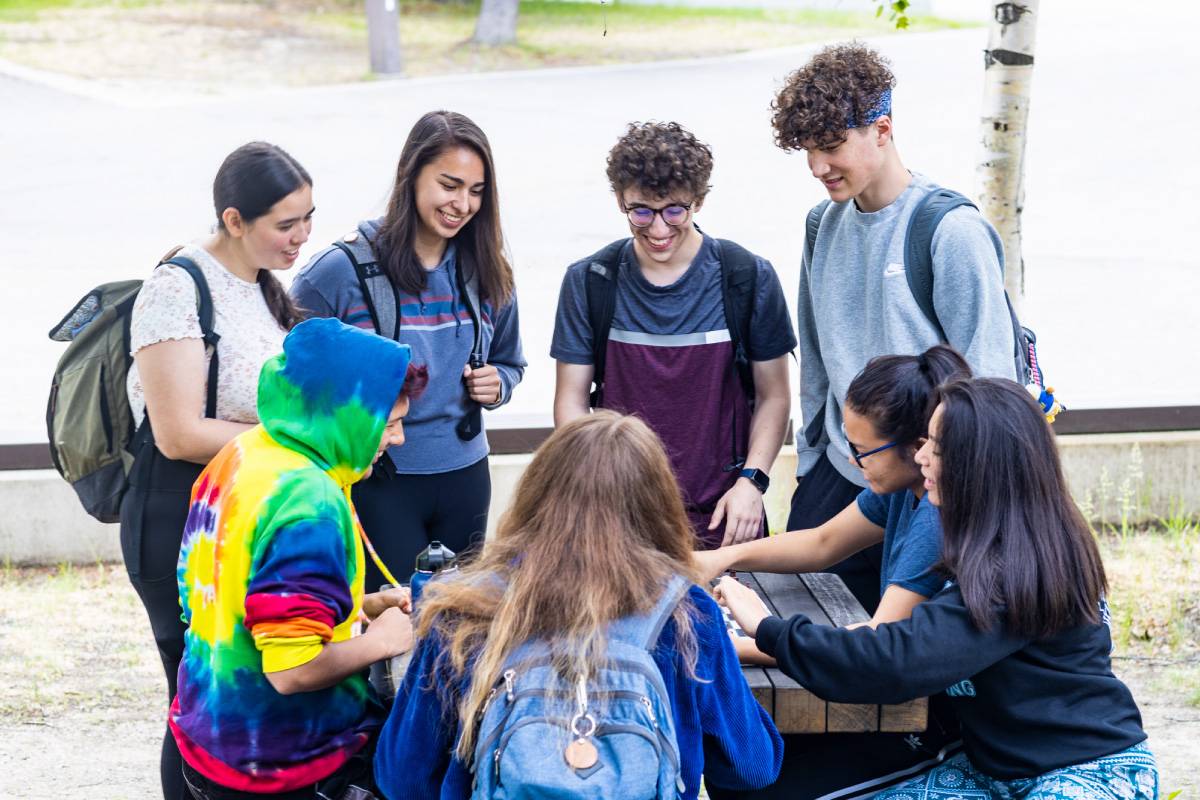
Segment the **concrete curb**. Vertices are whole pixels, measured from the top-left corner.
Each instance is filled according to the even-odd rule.
[[[1059,437],[1064,468],[1080,506],[1097,527],[1145,524],[1200,513],[1200,431],[1147,434],[1104,434]],[[0,473],[0,507],[6,510],[0,518],[0,563],[22,564],[93,563],[121,560],[118,526],[100,524],[85,514],[68,485],[52,469]],[[492,456],[490,460],[493,488],[489,535],[493,532],[512,495],[531,454]],[[772,531],[784,530],[794,484],[795,452],[788,446],[772,468],[772,486],[766,501]]]

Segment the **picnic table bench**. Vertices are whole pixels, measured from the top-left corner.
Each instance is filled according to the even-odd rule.
[[[743,665],[743,673],[756,699],[772,716],[779,731],[786,734],[810,733],[923,732],[927,726],[927,698],[922,698],[898,705],[865,705],[833,703],[820,699],[777,668]],[[738,572],[735,579],[757,592],[772,612],[785,619],[798,613],[803,614],[817,624],[843,626],[870,619],[868,615],[837,575],[825,573],[787,574]],[[866,679],[855,676],[847,676],[847,680]]]

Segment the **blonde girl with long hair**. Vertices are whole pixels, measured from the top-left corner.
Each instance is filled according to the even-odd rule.
[[[509,656],[522,644],[537,639],[548,643],[558,675],[595,674],[603,660],[609,623],[653,610],[674,575],[692,584],[663,628],[652,653],[670,699],[686,799],[697,798],[703,774],[708,782],[734,789],[760,788],[776,778],[783,746],[771,719],[749,693],[718,606],[699,585],[691,553],[693,538],[675,478],[658,437],[639,419],[601,410],[560,427],[538,450],[519,484],[513,504],[479,558],[456,575],[432,582],[423,593],[417,616],[418,647],[381,736],[376,755],[377,780],[389,798],[468,798],[473,784],[469,766],[476,742],[476,721]]]

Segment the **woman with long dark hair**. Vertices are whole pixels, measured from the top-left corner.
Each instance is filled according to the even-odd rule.
[[[381,736],[375,755],[376,780],[388,798],[462,800],[472,795],[473,780],[488,781],[492,776],[541,787],[544,797],[614,797],[617,783],[623,797],[668,796],[696,800],[702,781],[744,789],[770,782],[778,771],[783,746],[769,717],[752,695],[739,669],[719,608],[699,585],[692,560],[694,538],[674,475],[659,438],[640,419],[602,410],[560,426],[535,454],[496,533],[468,567],[431,581],[420,597],[416,618],[418,646]],[[597,674],[615,663],[610,643],[629,619],[645,623],[638,648],[652,656],[643,672],[661,687],[661,692],[597,691]],[[562,711],[552,698],[566,699],[568,719],[577,700],[587,707],[592,729],[579,731],[605,757],[594,765],[563,762],[552,718],[532,714],[521,698],[533,698],[539,685],[547,691],[545,711],[553,716]],[[513,756],[514,733],[530,724],[556,758],[535,759]],[[632,775],[644,777],[648,760],[669,764],[668,793],[637,793]],[[523,644],[540,641],[558,679],[541,685]],[[649,724],[656,730],[665,731],[662,748],[635,747],[636,720]],[[490,723],[500,719],[512,721],[502,737]],[[585,700],[579,700],[576,678],[583,678]],[[616,699],[623,694],[634,701],[631,708]]]
[[[176,570],[192,485],[207,462],[229,441],[258,422],[256,394],[261,364],[281,350],[285,334],[299,319],[298,311],[272,273],[292,267],[309,234],[313,210],[311,177],[295,159],[275,145],[254,141],[233,151],[220,166],[212,187],[217,230],[206,240],[171,251],[167,258],[193,266],[205,280],[212,302],[212,324],[219,341],[206,345],[200,323],[197,283],[184,267],[164,262],[145,282],[133,307],[130,328],[131,364],[127,387],[130,406],[140,428],[134,439],[135,459],[120,514],[122,551],[129,577],[148,614],[167,680],[169,701],[174,699],[186,625],[181,622]],[[164,738],[160,767],[166,800],[190,797],[183,785],[179,752],[169,731]]]
[[[786,621],[766,615],[757,599],[733,581],[722,580],[717,593],[762,650],[775,656],[782,670],[825,700],[852,703],[896,703],[945,691],[959,712],[965,751],[939,766],[877,796],[894,800],[949,787],[966,797],[1047,800],[1080,797],[1115,800],[1158,797],[1157,769],[1131,692],[1111,671],[1105,574],[1096,542],[1067,490],[1054,438],[1040,408],[1021,385],[1003,379],[955,381],[941,388],[927,443],[917,454],[930,500],[940,507],[943,530],[943,570],[953,579],[946,589],[915,608],[910,619],[869,629],[848,630],[817,626],[801,614]]]
[[[400,156],[390,200],[383,218],[365,221],[303,268],[292,285],[292,297],[306,310],[318,316],[331,316],[412,346],[415,361],[428,366],[430,383],[421,400],[414,402],[407,421],[408,445],[390,449],[371,478],[355,486],[354,500],[361,522],[385,565],[399,574],[407,574],[419,552],[435,539],[459,553],[479,545],[486,529],[491,490],[487,438],[482,429],[481,408],[495,409],[508,401],[524,370],[512,269],[504,253],[495,171],[490,145],[483,131],[467,117],[447,110],[424,114],[411,130]],[[367,576],[368,589],[377,589],[385,577],[370,563]]]

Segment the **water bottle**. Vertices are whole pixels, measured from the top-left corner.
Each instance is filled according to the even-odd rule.
[[[438,572],[454,565],[456,554],[439,541],[434,540],[416,556],[415,570],[410,581],[410,588],[412,601],[415,606],[426,583]]]
[[[396,656],[374,663],[370,666],[369,681],[380,696],[390,701],[395,697],[398,687],[403,679],[412,656],[411,650]],[[380,592],[395,588],[391,583],[385,583],[380,586]]]

